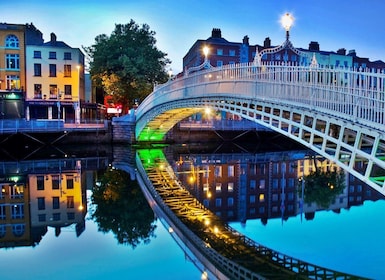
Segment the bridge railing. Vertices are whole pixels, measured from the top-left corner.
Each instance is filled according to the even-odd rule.
[[[334,68],[303,66],[288,64],[271,64],[258,66],[253,63],[244,63],[215,67],[184,76],[155,87],[153,93],[144,100],[137,110],[138,118],[153,107],[172,100],[185,98],[188,91],[190,98],[194,92],[198,96],[209,96],[213,94],[236,94],[240,97],[269,100],[282,103],[290,103],[295,106],[304,106],[330,114],[334,114],[356,122],[377,128],[382,129],[385,122],[384,112],[385,108],[385,74],[381,71],[377,71],[369,69],[345,68],[338,67]],[[232,92],[230,86],[224,90],[219,85],[234,85],[242,83],[244,87],[244,92]]]

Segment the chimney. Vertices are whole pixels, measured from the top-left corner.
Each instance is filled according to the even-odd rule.
[[[312,51],[318,51],[320,50],[319,43],[315,41],[311,41],[309,44],[309,50]]]
[[[56,42],[57,41],[57,37],[56,37],[55,33],[51,32],[53,33],[50,34],[51,42]]]
[[[337,50],[337,54],[344,55],[346,55],[346,49],[345,48],[341,48]]]
[[[244,36],[243,40],[243,44],[248,45],[249,45],[249,38],[246,34],[246,36]]]
[[[213,28],[212,31],[212,37],[215,38],[222,38],[221,35],[221,29],[217,28]]]
[[[269,37],[266,37],[264,41],[264,48],[270,48],[271,46],[271,41]]]

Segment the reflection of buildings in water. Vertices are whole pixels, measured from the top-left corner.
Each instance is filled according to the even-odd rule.
[[[0,248],[4,247],[27,246],[33,245],[30,236],[29,203],[28,189],[25,182],[25,177],[21,176],[13,176],[9,177],[3,175],[0,179],[1,183],[0,184],[1,189],[0,196]]]
[[[93,173],[108,166],[108,160],[104,158],[70,158],[68,159],[39,160],[20,162],[0,162],[2,173],[0,179],[1,192],[0,197],[0,247],[34,246],[39,243],[42,237],[47,231],[48,226],[55,228],[55,234],[59,235],[63,227],[75,232],[78,237],[85,230],[85,216],[87,211],[86,188],[89,184],[88,180],[94,180]],[[11,175],[18,174],[18,176]]]
[[[286,219],[303,212],[306,218],[313,219],[317,210],[323,210],[315,203],[308,203],[304,204],[301,189],[301,179],[316,169],[324,171],[334,171],[339,169],[333,162],[319,157],[308,157],[309,151],[287,151],[285,152],[274,152],[255,154],[181,154],[175,164],[174,169],[178,177],[183,183],[203,204],[217,215],[228,221],[253,219],[260,218],[263,223],[267,223],[267,219],[276,218]],[[336,197],[328,209],[338,212],[342,208],[347,208],[353,205],[362,204],[364,200],[376,200],[384,197],[349,174],[346,178],[346,187],[342,193]]]

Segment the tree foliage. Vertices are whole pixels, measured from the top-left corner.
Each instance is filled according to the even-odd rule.
[[[94,221],[98,224],[99,231],[106,233],[112,231],[120,244],[131,245],[132,249],[142,242],[146,244],[150,242],[151,237],[154,237],[154,231],[156,227],[154,223],[155,220],[153,212],[136,181],[131,180],[129,175],[125,171],[111,169],[106,171],[102,176],[100,185],[95,186],[92,196],[92,203],[96,206],[91,216]]]
[[[96,86],[102,87],[106,94],[112,95],[114,102],[123,104],[124,109],[133,104],[135,99],[141,100],[151,92],[155,83],[162,83],[167,81],[167,73],[165,68],[170,62],[165,53],[157,49],[156,45],[155,32],[150,30],[147,24],[140,26],[131,19],[129,23],[125,24],[116,24],[114,30],[110,36],[103,34],[97,36],[93,45],[89,47],[82,47],[90,59],[90,72],[92,79]]]
[[[305,182],[304,195],[304,202],[309,203],[315,202],[319,206],[324,208],[328,208],[334,201],[337,196],[342,193],[345,187],[345,176],[343,171],[321,171],[317,168],[315,171],[304,177]]]

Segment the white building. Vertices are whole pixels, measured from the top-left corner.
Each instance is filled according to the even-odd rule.
[[[27,86],[25,99],[26,103],[26,119],[61,119],[68,123],[69,122],[80,123],[85,96],[84,55],[79,48],[72,48],[63,42],[56,40],[56,35],[51,32],[51,40],[41,45],[26,45],[26,76]]]

